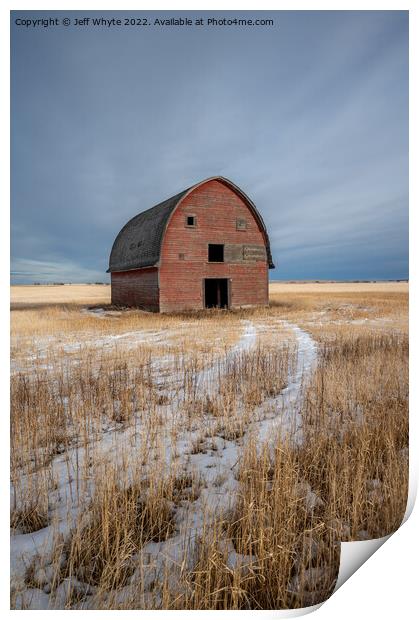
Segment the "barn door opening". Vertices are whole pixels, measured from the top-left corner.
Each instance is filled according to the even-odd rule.
[[[206,308],[228,308],[228,279],[224,278],[218,279],[214,278],[205,279],[204,284],[204,293],[205,297],[204,302]]]

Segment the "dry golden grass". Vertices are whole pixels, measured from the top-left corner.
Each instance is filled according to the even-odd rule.
[[[408,469],[408,396],[407,285],[400,283],[354,284],[275,284],[271,285],[271,307],[244,311],[154,315],[134,310],[100,316],[84,312],[94,296],[107,287],[55,287],[50,303],[35,298],[40,287],[20,287],[12,314],[13,363],[11,433],[13,495],[11,525],[19,532],[37,531],[49,524],[55,537],[52,549],[39,550],[27,567],[25,580],[12,583],[12,606],[18,606],[25,588],[50,593],[50,605],[61,608],[134,609],[262,609],[295,608],[320,602],[332,593],[339,566],[339,541],[380,537],[395,530],[402,520],[407,497]],[[289,429],[261,444],[254,426],[265,416],[282,414],[278,396],[297,367],[294,332],[281,321],[290,321],[311,334],[318,344],[318,363],[301,394],[302,441],[296,441]],[[257,345],[250,350],[227,353],[249,321],[257,331]],[[214,367],[216,390],[196,381],[204,367]],[[238,459],[228,471],[216,469],[225,451],[234,448]],[[229,509],[213,510],[209,498],[218,495],[232,495]],[[148,334],[149,339],[120,338],[110,345],[108,338],[126,332]],[[57,509],[68,513],[64,537],[58,533]],[[190,523],[199,523],[195,539]],[[65,289],[66,299],[53,298]]]
[[[93,285],[74,284],[57,286],[49,285],[19,285],[11,286],[11,298],[12,308],[26,307],[31,306],[41,306],[57,304],[61,305],[70,304],[84,305],[103,304],[110,304],[111,289],[109,285]]]
[[[316,282],[310,281],[306,282],[302,281],[284,282],[278,281],[274,281],[269,284],[270,298],[279,294],[289,295],[298,294],[318,294],[322,295],[327,294],[333,297],[337,294],[346,294],[351,295],[355,293],[391,293],[408,293],[408,282],[385,281],[367,282],[344,282],[322,281]]]
[[[393,532],[401,523],[406,506],[408,486],[407,452],[408,440],[408,339],[404,334],[363,333],[356,335],[337,332],[334,339],[328,338],[322,346],[319,366],[306,393],[302,411],[305,441],[298,456],[299,465],[310,485],[318,490],[327,508],[327,521],[339,528],[341,540],[356,540],[362,538],[378,538]]]
[[[15,285],[11,287],[11,301],[13,305],[25,305],[62,304],[73,303],[82,305],[105,304],[110,304],[110,286],[104,285],[80,285],[74,284],[61,286],[27,285]],[[375,292],[384,293],[408,293],[408,282],[317,282],[293,282],[273,281],[269,283],[270,297],[280,294],[291,295],[298,293],[315,293],[322,294],[327,293],[333,296],[337,293],[346,293],[350,295],[354,293],[371,293]]]

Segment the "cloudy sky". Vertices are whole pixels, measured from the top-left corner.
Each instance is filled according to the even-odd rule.
[[[408,277],[408,12],[212,12],[216,17],[274,18],[274,26],[112,27],[66,26],[27,28],[15,25],[16,18],[144,16],[144,12],[18,12],[12,12],[12,282],[19,283],[38,281],[107,281],[108,258],[114,237],[129,218],[206,177],[222,174],[238,185],[254,200],[268,227],[276,269],[269,273],[275,279],[395,279]],[[148,12],[148,19],[179,16],[207,19],[208,12]]]

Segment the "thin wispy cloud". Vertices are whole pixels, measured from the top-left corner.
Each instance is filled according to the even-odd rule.
[[[41,283],[58,282],[82,282],[103,281],[103,272],[97,271],[85,268],[73,261],[60,259],[54,262],[20,258],[14,260],[11,274],[16,283],[24,283],[28,280]]]
[[[115,234],[130,217],[205,177],[222,174],[247,191],[263,215],[271,237],[274,262],[278,265],[270,277],[286,278],[406,278],[408,271],[408,12],[273,12],[274,28],[176,28],[133,30],[79,29],[20,29],[12,25],[12,275],[14,282],[41,280],[76,281],[105,280],[108,257]]]

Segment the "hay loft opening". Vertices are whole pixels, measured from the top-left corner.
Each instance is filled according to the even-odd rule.
[[[224,245],[222,244],[209,244],[208,247],[208,262],[224,262]]]

